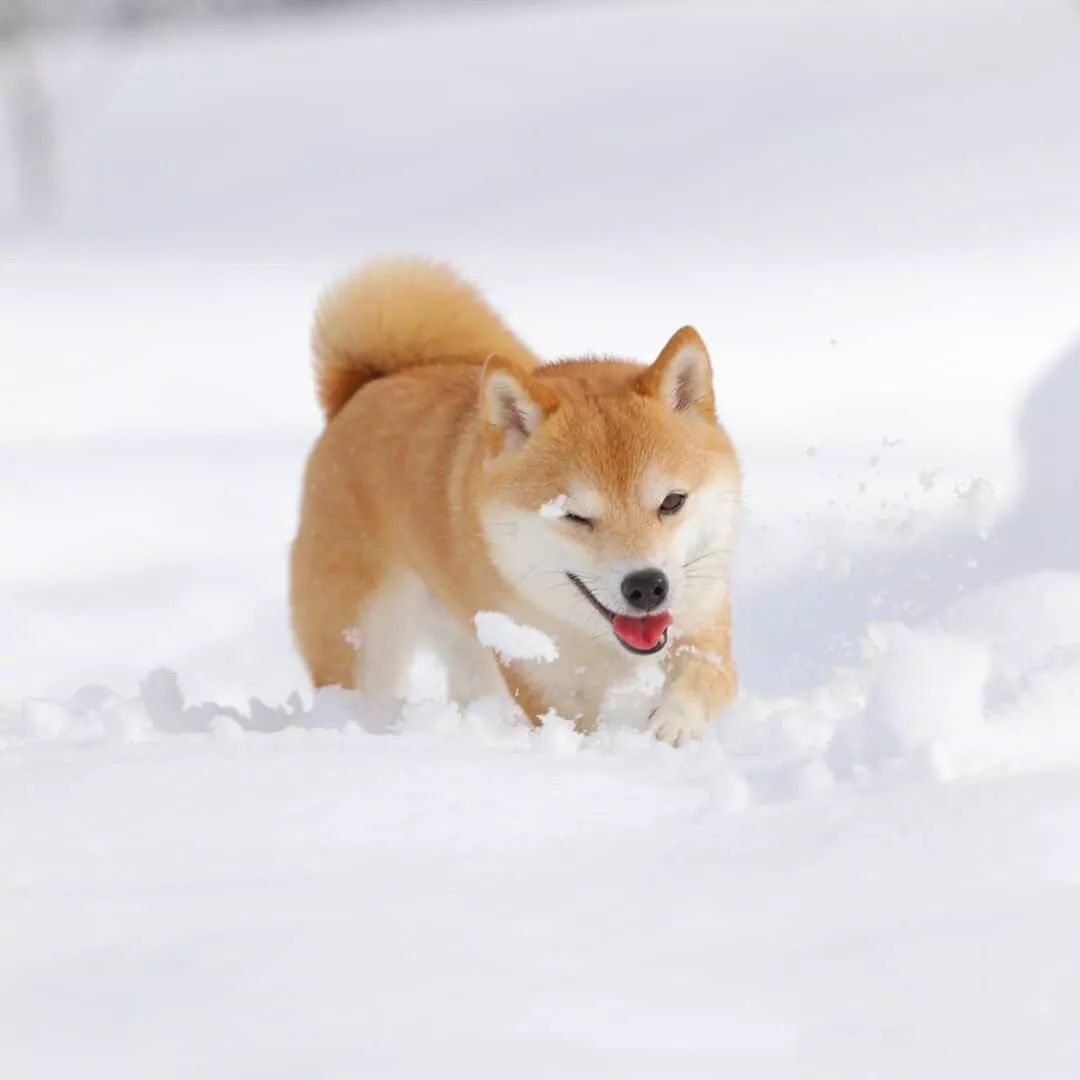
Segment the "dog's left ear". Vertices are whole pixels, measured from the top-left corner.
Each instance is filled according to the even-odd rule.
[[[712,370],[707,350],[698,332],[692,326],[685,326],[674,334],[662,350],[656,360],[638,379],[638,391],[657,399],[676,412],[699,415],[708,420],[715,420],[715,405],[712,381]]]
[[[550,388],[533,377],[529,371],[519,363],[499,354],[493,354],[486,362],[481,375],[481,411],[485,424],[489,457],[494,458],[523,446],[541,423],[558,406],[558,397]]]

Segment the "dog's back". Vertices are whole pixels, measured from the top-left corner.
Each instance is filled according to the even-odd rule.
[[[469,452],[469,440],[460,436],[467,417],[476,411],[479,376],[487,357],[498,353],[531,370],[538,362],[473,287],[443,265],[420,259],[396,259],[374,263],[345,278],[326,293],[316,311],[313,334],[317,396],[328,423],[310,455],[305,478],[300,526],[292,551],[290,591],[294,633],[316,685],[356,685],[358,663],[367,652],[367,667],[393,668],[389,641],[394,633],[416,630],[406,597],[419,591],[403,567],[419,568],[425,587],[455,575],[455,555],[463,555],[461,540],[450,542],[451,487],[458,460]],[[366,646],[356,628],[364,612],[378,621]],[[380,597],[397,595],[385,618],[373,615]]]

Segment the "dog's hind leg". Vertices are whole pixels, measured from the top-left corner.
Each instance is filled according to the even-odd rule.
[[[347,636],[353,647],[356,666],[356,686],[372,697],[406,699],[409,688],[409,673],[418,648],[426,640],[431,601],[427,589],[413,572],[399,568],[381,578],[376,587],[366,595],[364,604],[358,610]]]
[[[368,562],[357,544],[328,542],[318,536],[305,535],[302,531],[293,545],[291,553],[290,602],[293,631],[315,687],[337,685],[352,689],[361,686],[363,642],[360,630],[366,612],[378,594],[382,576],[379,569]]]

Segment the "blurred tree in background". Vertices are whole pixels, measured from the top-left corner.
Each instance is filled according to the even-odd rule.
[[[44,71],[39,46],[45,37],[57,32],[76,31],[93,35],[169,22],[217,16],[239,16],[282,11],[301,12],[332,8],[394,6],[394,0],[0,0],[0,153],[12,153],[18,205],[27,222],[45,222],[52,217],[61,195],[60,105]]]
[[[32,43],[32,30],[40,7],[36,0],[0,0],[0,86],[6,111],[20,204],[29,220],[42,220],[48,217],[55,201],[57,172],[54,119],[48,95]]]
[[[218,15],[234,15],[274,10],[356,5],[374,0],[0,0],[0,34],[10,36],[13,27],[31,29],[85,27],[122,27],[163,20]]]

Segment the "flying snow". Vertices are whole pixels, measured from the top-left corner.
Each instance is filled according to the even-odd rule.
[[[553,662],[559,656],[556,644],[547,634],[536,628],[519,624],[503,613],[483,610],[475,615],[474,620],[478,639],[482,645],[493,649],[505,660],[535,660],[545,662]]]
[[[550,520],[557,520],[565,515],[568,498],[565,494],[560,494],[541,505],[538,512],[541,517]]]

